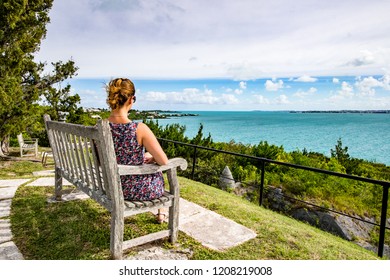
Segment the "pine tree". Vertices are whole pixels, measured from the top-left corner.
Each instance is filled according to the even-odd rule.
[[[53,0],[2,0],[0,3],[0,144],[1,142],[0,154],[8,151],[7,142],[9,135],[16,134],[26,130],[26,128],[40,120],[41,116],[37,114],[39,105],[38,101],[41,95],[45,94],[46,99],[49,99],[48,104],[53,105],[50,101],[50,96],[57,94],[55,85],[76,74],[77,69],[72,61],[66,63],[58,62],[57,69],[53,73],[43,76],[45,63],[34,61],[34,55],[39,49],[41,42],[46,37],[46,25],[50,22],[49,13],[52,6]],[[61,98],[66,100],[68,97],[69,87],[67,91],[62,93],[58,102],[66,104]],[[76,97],[69,98],[75,104],[80,100]]]

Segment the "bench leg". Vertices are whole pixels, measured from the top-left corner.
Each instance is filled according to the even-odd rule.
[[[177,172],[175,167],[174,169],[168,170],[167,175],[171,193],[174,194],[174,198],[172,206],[169,209],[169,226],[168,224],[170,231],[170,242],[172,243],[176,243],[178,238],[179,215],[179,201],[180,197],[179,190],[179,186],[177,178]]]
[[[110,230],[111,228],[110,241],[110,247],[111,257],[112,259],[121,260],[123,257],[123,240],[124,226],[124,222],[123,211],[117,210],[116,212],[114,208],[111,214],[111,225]]]
[[[55,174],[55,198],[57,201],[61,201],[62,197],[62,177],[59,169],[57,168],[56,167]]]
[[[178,232],[179,216],[179,212],[177,208],[179,207],[179,201],[176,202],[175,201],[173,206],[169,208],[169,220],[170,238],[170,242],[172,243],[176,243],[178,238]]]

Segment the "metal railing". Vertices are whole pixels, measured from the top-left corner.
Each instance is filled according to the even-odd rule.
[[[390,229],[390,228],[386,227],[387,214],[389,194],[390,182],[386,181],[373,179],[342,173],[316,168],[278,161],[260,157],[243,154],[201,146],[162,138],[157,139],[163,142],[167,142],[179,145],[187,146],[193,148],[192,163],[191,178],[194,179],[197,156],[197,150],[199,149],[241,157],[261,162],[261,177],[259,191],[259,205],[262,206],[263,202],[265,166],[266,163],[279,165],[328,175],[350,179],[357,181],[375,184],[382,186],[382,196],[381,209],[380,224],[367,221],[330,209],[299,200],[299,201],[319,208],[325,210],[337,213],[367,223],[377,226],[379,226],[379,238],[378,251],[377,253],[379,257],[383,257],[384,250],[385,234],[386,229]]]

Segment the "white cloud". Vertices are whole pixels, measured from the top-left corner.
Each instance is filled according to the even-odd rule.
[[[239,95],[243,93],[243,90],[239,89],[236,89],[234,90],[235,94]]]
[[[334,84],[338,84],[339,83],[339,79],[337,78],[333,78],[332,81]]]
[[[365,95],[371,96],[375,95],[375,89],[376,87],[380,87],[385,88],[384,83],[370,76],[363,79],[359,78],[355,84],[355,86],[359,93],[360,94],[364,96]]]
[[[300,76],[299,78],[294,79],[294,81],[301,82],[315,82],[319,79],[306,75],[302,75],[304,76]]]
[[[276,103],[279,104],[286,104],[290,103],[287,96],[285,95],[280,95],[280,96],[276,98]]]
[[[342,97],[346,97],[348,98],[354,96],[354,91],[352,86],[347,82],[343,81],[341,85],[341,90],[338,91],[339,96]]]
[[[281,80],[274,82],[270,80],[267,80],[265,83],[265,87],[267,91],[278,91],[278,90],[283,88],[283,81]]]
[[[363,50],[365,51],[361,51],[359,57],[356,58],[346,63],[348,64],[345,65],[348,65],[356,67],[372,64],[374,63],[374,58],[373,53],[367,50]]]
[[[311,95],[317,92],[317,89],[313,87],[312,87],[307,91],[298,90],[295,94],[294,92],[293,96],[300,98],[303,98],[307,96]]]
[[[390,90],[390,72],[388,71],[386,71],[386,74],[382,76],[383,77],[379,80],[381,80],[383,84],[383,88],[386,90]]]
[[[222,94],[218,101],[219,102],[223,104],[227,104],[229,105],[234,104],[238,104],[239,102],[240,101],[236,98],[237,97],[231,94]]]
[[[247,87],[246,82],[245,81],[241,81],[239,84],[240,89],[246,89]]]
[[[390,55],[388,31],[390,27],[388,16],[390,2],[381,0],[357,0],[339,1],[336,6],[332,1],[308,0],[288,1],[284,0],[266,1],[247,0],[239,1],[214,0],[211,6],[210,1],[202,0],[195,1],[159,0],[69,0],[54,2],[46,39],[42,43],[37,59],[41,61],[50,61],[66,60],[72,57],[80,68],[78,77],[110,77],[119,74],[136,77],[201,78],[225,77],[240,80],[247,80],[263,77],[289,77],[307,73],[315,76],[349,74],[373,75],[389,64]],[[356,73],[362,69],[363,65],[365,73]],[[363,47],[364,51],[355,53]]]
[[[235,80],[247,80],[256,79],[260,77],[265,75],[265,73],[261,68],[260,66],[253,62],[251,63],[241,61],[241,59],[236,60],[235,58],[231,57],[230,59],[226,59],[227,63],[223,62],[221,65],[216,67],[222,67],[224,72],[223,75],[227,76]]]
[[[254,100],[253,103],[256,104],[270,104],[270,101],[268,99],[261,95],[253,95]]]
[[[182,91],[162,92],[151,91],[147,92],[144,98],[145,102],[157,102],[167,104],[186,104],[197,105],[199,104],[208,105],[237,104],[240,101],[232,94],[227,94],[215,95],[213,91],[209,89],[205,89],[202,91],[196,88],[186,88]]]
[[[168,93],[167,95],[167,93],[152,91],[148,91],[145,98],[147,101],[156,102],[162,102],[167,100]],[[171,94],[173,94],[172,92]]]

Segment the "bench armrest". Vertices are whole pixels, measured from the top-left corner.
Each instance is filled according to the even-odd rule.
[[[182,171],[183,170],[187,169],[187,161],[181,158],[172,158],[174,159],[169,159],[168,163],[165,165],[159,166],[161,165],[153,164],[146,164],[135,166],[137,165],[118,165],[119,171],[119,175],[137,175],[152,174],[157,172],[169,170],[170,169],[179,167]]]

